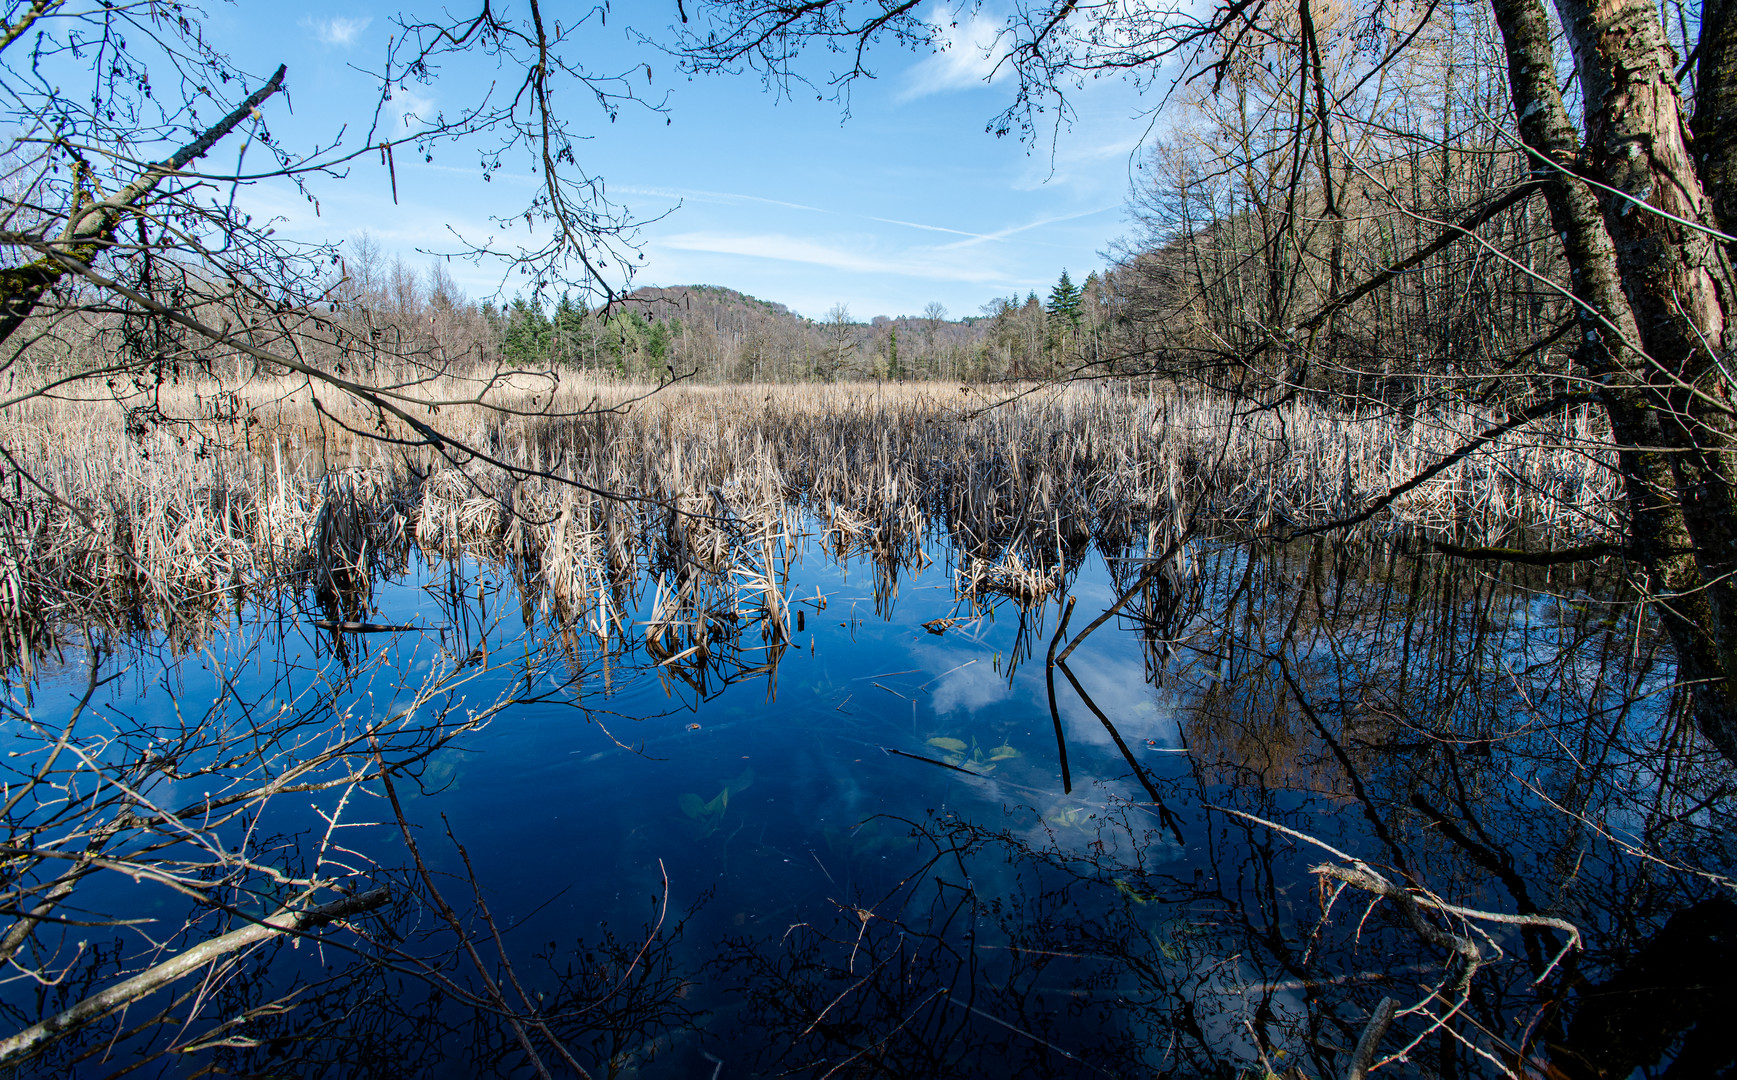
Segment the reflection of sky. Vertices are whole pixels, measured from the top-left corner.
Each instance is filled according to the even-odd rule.
[[[812,547],[788,588],[792,596],[826,595],[826,610],[807,609],[806,631],[779,664],[775,684],[762,677],[726,687],[704,703],[675,679],[615,662],[606,686],[597,670],[578,687],[577,702],[596,711],[591,723],[570,698],[511,707],[482,731],[430,759],[429,776],[442,793],[427,802],[466,823],[478,859],[528,890],[576,886],[524,844],[548,836],[563,855],[554,868],[582,863],[640,875],[662,855],[691,863],[696,836],[678,806],[685,793],[711,801],[747,767],[756,773],[752,789],[733,793],[724,826],[700,840],[703,848],[743,828],[784,853],[831,844],[877,813],[919,817],[933,808],[1025,806],[1028,825],[1056,806],[1100,806],[1110,794],[1132,796],[1139,790],[1109,735],[1058,673],[1056,684],[1076,790],[1064,801],[1044,679],[1043,650],[1054,627],[1056,605],[1028,614],[1035,647],[1009,681],[1007,669],[1020,619],[1014,604],[942,636],[924,632],[921,622],[957,613],[945,568],[905,576],[892,621],[875,615],[868,565],[830,565]],[[1175,763],[1145,744],[1174,745],[1175,722],[1154,703],[1134,640],[1111,625],[1099,630],[1071,659],[1076,674],[1150,769]],[[388,686],[421,681],[443,647],[437,634],[360,641],[369,651],[392,650],[383,674],[344,696],[359,711],[389,712],[401,693]],[[498,626],[493,663],[508,664],[468,687],[477,704],[485,704],[515,685],[510,658],[523,650],[510,582],[491,581],[491,616],[511,614]],[[415,577],[377,589],[384,621],[432,624],[443,620]],[[984,774],[977,778],[888,751],[944,759],[933,739],[957,739],[982,757],[965,765]],[[1114,594],[1102,564],[1093,562],[1077,582],[1082,610],[1108,603]],[[540,693],[571,669],[558,664],[536,683]],[[306,650],[305,625],[291,624],[291,650]],[[212,686],[195,657],[179,673]],[[1002,746],[1018,752],[991,764],[987,755]],[[229,647],[253,640],[241,633]]]
[[[1176,747],[1179,733],[1173,713],[1159,708],[1153,688],[1146,683],[1143,662],[1136,656],[1125,656],[1112,646],[1112,656],[1097,656],[1086,646],[1069,659],[1069,666],[1100,709],[1113,721],[1124,740],[1144,746],[1149,738],[1163,747]],[[1012,684],[989,664],[977,663],[948,674],[935,686],[931,706],[937,716],[973,719],[982,711],[994,707],[1026,713],[1035,708],[1047,713],[1047,691],[1044,685],[1041,656],[1034,656],[1015,676]],[[1069,741],[1114,749],[1112,736],[1079,698],[1059,671],[1056,677],[1058,706]],[[1091,638],[1093,646],[1110,644],[1116,636],[1113,631]]]
[[[1054,630],[1055,603],[1027,614],[1035,646],[1010,680],[1006,673],[1020,619],[1013,604],[938,637],[919,624],[956,614],[944,566],[904,578],[894,619],[876,616],[867,565],[832,566],[811,545],[788,585],[792,595],[830,597],[769,678],[718,686],[702,701],[666,673],[615,661],[608,684],[594,666],[580,696],[593,717],[564,700],[516,706],[427,762],[422,793],[408,777],[400,788],[407,812],[428,839],[423,852],[438,873],[464,873],[442,831],[444,814],[477,867],[496,915],[532,940],[573,940],[605,921],[637,927],[668,876],[674,908],[710,896],[685,938],[698,961],[727,934],[758,933],[773,941],[797,923],[891,894],[929,852],[912,827],[962,820],[1077,860],[1098,850],[1173,881],[1121,880],[1138,917],[1219,965],[1200,987],[1205,1037],[1228,1057],[1241,1057],[1243,991],[1259,986],[1290,1010],[1299,1008],[1296,992],[1210,933],[1199,911],[1132,895],[1218,888],[1210,876],[1256,852],[1241,825],[1201,811],[1197,798],[1234,805],[1237,793],[1200,788],[1178,743],[1176,692],[1149,686],[1135,635],[1108,622],[1074,653],[1069,667],[1179,814],[1188,848],[1177,849],[1106,729],[1058,671],[1054,687],[1067,741],[1074,790],[1064,794],[1044,678],[1044,648]],[[310,627],[293,617],[231,634],[178,664],[168,655],[136,658],[136,676],[104,690],[104,706],[147,722],[171,724],[166,686],[190,707],[216,696],[213,664],[235,662],[254,641],[306,665],[291,685],[274,686],[271,663],[244,663],[233,673],[243,692],[269,706],[330,692],[335,664],[314,652]],[[432,633],[366,641],[369,652],[388,651],[377,673],[334,695],[337,708],[386,714],[440,657],[441,637]],[[1370,852],[1364,817],[1329,791],[1299,787],[1265,792],[1288,819],[1351,850]],[[489,572],[493,670],[472,685],[472,701],[485,704],[515,684],[520,612],[510,583]],[[1279,841],[1271,911],[1287,926],[1305,926],[1315,917],[1313,884],[1303,868],[1315,851]],[[355,799],[347,845],[387,865],[405,858],[377,798]],[[275,802],[266,823],[278,835],[320,829],[338,800],[330,793]],[[412,580],[380,588],[383,621],[432,624],[446,619]],[[1013,860],[977,859],[966,886],[988,896],[1013,896],[1023,885]],[[1107,571],[1094,560],[1077,584],[1076,634],[1113,596]],[[44,681],[38,715],[53,721],[56,698],[80,687],[74,669]],[[1137,853],[1105,825],[1120,814],[1151,834]],[[117,893],[116,883],[96,881],[82,892],[96,907]],[[1500,829],[1505,810],[1494,793],[1485,817]],[[968,754],[1014,750],[994,761],[966,761]],[[1621,827],[1628,820],[1606,809],[1605,824]],[[701,804],[718,808],[703,819],[688,811]],[[610,743],[593,719],[632,749]],[[1372,771],[1371,791],[1392,781]],[[1556,816],[1527,819],[1546,831]],[[1261,714],[1250,726],[1284,719]]]
[[[996,671],[992,665],[978,662],[944,676],[935,689],[931,706],[936,714],[946,716],[962,711],[971,715],[990,705],[1005,702],[1015,696],[1005,677]],[[960,664],[965,662],[964,653],[953,653]]]

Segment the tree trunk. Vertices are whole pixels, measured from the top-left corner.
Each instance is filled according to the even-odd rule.
[[[1696,105],[1692,125],[1694,136],[1692,146],[1703,182],[1711,197],[1714,216],[1722,232],[1737,236],[1737,0],[1705,0],[1696,68]],[[1726,241],[1727,261],[1737,261],[1737,241]]]
[[[1535,174],[1545,181],[1553,225],[1563,242],[1582,331],[1581,358],[1597,384],[1615,434],[1631,519],[1631,544],[1678,657],[1680,678],[1691,687],[1697,726],[1730,760],[1737,761],[1737,660],[1737,518],[1733,518],[1731,392],[1715,351],[1723,348],[1728,280],[1718,265],[1718,247],[1706,230],[1713,211],[1689,151],[1670,55],[1656,14],[1646,2],[1556,0],[1576,58],[1586,102],[1586,144],[1582,147],[1557,89],[1549,23],[1540,0],[1492,0],[1508,56],[1510,89],[1522,139],[1535,157]]]

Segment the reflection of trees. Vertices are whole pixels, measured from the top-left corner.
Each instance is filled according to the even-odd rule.
[[[910,874],[879,896],[857,895],[792,927],[775,941],[739,938],[726,942],[713,966],[722,981],[741,997],[744,1023],[765,1034],[756,1064],[764,1071],[805,1075],[1055,1075],[1079,1060],[1066,1046],[1080,1046],[1080,1031],[1092,1031],[1096,1053],[1131,1063],[1112,1008],[1081,1008],[1070,1000],[1081,949],[1067,934],[1077,924],[1076,883],[1028,862],[1007,873],[1008,853],[1036,854],[956,819],[937,819],[910,826],[926,855]],[[1059,1010],[1043,997],[1059,988],[1064,1001]]]
[[[653,563],[595,564],[607,600],[538,616],[528,562],[437,562],[423,580],[429,634],[419,639],[344,632],[334,617],[371,611],[372,596],[332,592],[279,614],[287,634],[240,637],[219,670],[215,705],[169,684],[159,699],[202,710],[183,727],[161,709],[123,722],[81,714],[56,759],[63,729],[21,700],[14,708],[38,727],[13,767],[8,913],[40,903],[13,963],[47,986],[32,1000],[21,982],[4,1000],[22,1029],[189,949],[273,915],[391,888],[391,905],[310,930],[297,950],[278,933],[96,1023],[29,1064],[64,1064],[113,1040],[125,1062],[199,1060],[244,1073],[294,1064],[307,1075],[439,1067],[454,1047],[475,1047],[471,1072],[560,1071],[565,1055],[603,1072],[670,1048],[669,1032],[694,1027],[733,1063],[753,1049],[768,1070],[807,1074],[1117,1073],[1341,1075],[1384,998],[1401,1006],[1372,1060],[1403,1048],[1418,1075],[1603,1074],[1629,1061],[1711,1060],[1710,1008],[1692,996],[1640,1018],[1609,1003],[1649,980],[1720,986],[1690,941],[1717,915],[1728,770],[1696,748],[1654,634],[1612,581],[1545,567],[1487,573],[1390,545],[1172,542],[1111,564],[1120,605],[1094,625],[1134,628],[1150,671],[1178,703],[1187,755],[1156,755],[1122,737],[1079,653],[1109,640],[1018,601],[1009,668],[1044,644],[1058,707],[1094,712],[1128,765],[1099,795],[1012,810],[999,822],[956,809],[913,824],[887,818],[826,838],[841,887],[825,908],[801,907],[788,932],[692,949],[675,916],[643,933],[578,945],[517,942],[494,917],[542,898],[495,899],[486,882],[416,871],[403,836],[360,842],[349,823],[386,820],[383,783],[435,793],[452,778],[443,747],[507,705],[568,705],[611,728],[611,695],[659,677],[675,713],[776,668],[795,604],[789,577],[801,540],[723,515],[705,528],[672,519]],[[881,556],[877,527],[826,535],[833,554],[869,560],[888,605],[901,558]],[[124,882],[137,870],[177,927],[117,925],[143,909]],[[311,663],[277,650],[314,616],[329,616]],[[1086,549],[1034,542],[1066,591]],[[848,883],[880,880],[884,856],[908,867],[897,887],[874,893]],[[331,824],[308,834],[289,811],[312,798]],[[1579,928],[1586,947],[1551,966],[1570,938],[1545,917]],[[431,821],[416,819],[421,850],[447,845]],[[249,664],[275,673],[268,684],[239,677]],[[1317,838],[1348,855],[1330,859],[1299,837]]]
[[[1707,1075],[1730,1065],[1711,1018],[1734,991],[1726,966],[1730,848],[1723,827],[1730,771],[1697,744],[1645,616],[1612,581],[1554,570],[1470,571],[1461,563],[1321,540],[1305,548],[1227,547],[1209,555],[1204,598],[1181,626],[1142,615],[1144,598],[1132,595],[1125,616],[1177,657],[1160,668],[1182,701],[1187,756],[1140,759],[1146,798],[1114,797],[1096,817],[1014,808],[1006,826],[944,813],[907,826],[926,852],[894,890],[840,896],[775,937],[731,940],[716,965],[767,1038],[761,1066],[802,1075],[1247,1075],[1344,1076],[1363,1040],[1362,1068],[1427,1076],[1617,1076],[1678,1061],[1670,1075]],[[1090,679],[1066,680],[1092,710]],[[1165,816],[1179,816],[1180,845]]]
[[[1696,1061],[1721,1060],[1703,1025],[1713,1020],[1702,989],[1728,999],[1717,964],[1685,955],[1684,944],[1713,917],[1703,904],[1651,943],[1662,915],[1657,901],[1621,914],[1537,987],[1528,934],[1546,938],[1545,967],[1569,942],[1558,932],[1469,919],[1421,904],[1431,930],[1477,951],[1475,972],[1415,926],[1399,904],[1371,904],[1368,894],[1339,896],[1328,919],[1303,867],[1314,849],[1241,817],[1212,815],[1195,828],[1190,854],[1180,861],[1145,806],[1115,801],[1084,836],[1053,826],[1041,840],[944,815],[908,825],[927,854],[893,890],[842,898],[775,936],[728,940],[712,966],[738,1000],[763,1072],[802,1075],[1233,1075],[1338,1076],[1383,997],[1403,1005],[1375,1061],[1405,1048],[1411,1073],[1428,1076],[1533,1075],[1553,1067],[1573,1076],[1626,1075],[1584,1069],[1657,1062],[1687,1031]],[[1690,974],[1703,980],[1641,1016],[1608,995],[1653,979],[1668,986]],[[1577,890],[1595,896],[1626,881],[1614,862]]]
[[[1730,773],[1690,738],[1682,688],[1670,683],[1658,634],[1618,581],[1592,573],[1514,569],[1493,573],[1390,546],[1317,539],[1302,549],[1266,544],[1226,547],[1206,575],[1205,615],[1169,640],[1182,646],[1183,662],[1160,670],[1185,690],[1182,721],[1197,798],[1256,813],[1380,864],[1394,878],[1455,905],[1525,917],[1559,916],[1587,931],[1588,949],[1551,970],[1562,936],[1534,925],[1493,934],[1466,1006],[1411,1057],[1415,1068],[1432,1044],[1441,1075],[1517,1068],[1557,1037],[1553,1027],[1594,999],[1590,986],[1656,933],[1673,911],[1729,883],[1715,873],[1730,864],[1719,808],[1730,792]],[[1382,903],[1352,941],[1395,986],[1386,992],[1408,1004],[1427,979],[1393,980],[1417,947],[1393,903]],[[1245,875],[1236,908],[1245,914],[1276,908],[1301,875],[1292,870],[1253,890]],[[1229,849],[1263,852],[1275,841],[1244,821]],[[1260,935],[1270,943],[1285,941],[1292,912]],[[1400,1018],[1397,1046],[1416,1030],[1422,1011]],[[1491,950],[1498,940],[1513,959],[1494,963]],[[1670,1047],[1655,1039],[1647,1064]]]
[[[207,1067],[250,1073],[294,1063],[297,1075],[363,1075],[431,1067],[455,1046],[472,1048],[476,1071],[504,1074],[582,1059],[611,1072],[690,1018],[670,949],[681,937],[682,916],[661,917],[642,935],[514,948],[502,941],[475,876],[458,891],[377,834],[383,793],[437,791],[451,779],[451,748],[511,706],[579,704],[599,658],[559,648],[560,632],[507,626],[524,613],[477,600],[501,593],[501,581],[454,564],[428,580],[421,626],[385,636],[344,617],[366,611],[372,582],[333,581],[310,597],[284,598],[185,670],[132,641],[132,663],[161,675],[136,706],[103,701],[131,669],[93,636],[80,700],[64,708],[22,689],[5,705],[11,737],[0,804],[0,949],[12,972],[0,1006],[15,1035],[0,1040],[0,1067],[110,1072]],[[406,827],[404,850],[418,854]]]

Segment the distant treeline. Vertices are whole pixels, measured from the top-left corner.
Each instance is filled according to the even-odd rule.
[[[976,314],[954,320],[940,303],[930,304],[922,315],[857,320],[840,304],[819,321],[799,316],[785,306],[714,285],[639,289],[606,308],[592,308],[569,295],[545,306],[518,297],[503,306],[464,298],[439,262],[424,272],[384,257],[366,237],[352,249],[343,306],[351,319],[365,323],[370,340],[385,340],[393,353],[409,350],[539,369],[551,368],[636,380],[691,376],[712,383],[829,381],[870,378],[986,380],[1050,376],[1101,356],[1113,321],[1106,279],[1094,272],[1077,285],[1066,271],[1046,294],[993,299]]]

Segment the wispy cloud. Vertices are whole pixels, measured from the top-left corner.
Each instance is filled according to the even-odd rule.
[[[758,204],[818,213],[834,213],[824,208],[759,196],[676,187],[652,187],[628,185],[613,185],[610,194],[626,194],[683,201],[690,201],[725,205]]]
[[[653,246],[679,251],[747,257],[822,267],[832,270],[943,281],[1006,284],[1009,280],[1007,274],[976,259],[958,260],[941,255],[937,249],[912,248],[887,257],[866,253],[860,245],[848,246],[781,234],[736,234],[712,232],[693,232],[656,239]]]
[[[425,129],[433,124],[437,115],[437,105],[432,97],[403,89],[394,91],[392,102],[394,124],[398,135],[410,135]]]
[[[983,243],[1004,240],[1022,233],[1049,225],[1120,210],[1120,204],[1112,205],[1065,215],[1043,218],[1019,225],[1008,227],[989,234],[968,234],[970,238],[944,245],[941,250],[956,250],[978,246]]]
[[[684,188],[617,186],[611,192],[675,200],[726,205],[756,204],[869,221],[925,231],[937,232],[967,237],[985,238],[981,234],[953,228],[836,210],[759,196]]]
[[[857,215],[866,220],[919,230],[937,232],[979,239],[988,239],[985,235],[962,230],[894,219],[862,215]]]
[[[909,69],[907,82],[897,95],[897,100],[903,102],[939,93],[986,85],[992,80],[1005,53],[1000,33],[1003,25],[996,19],[979,11],[958,21],[956,26],[939,27],[937,34],[938,51],[923,58]]]
[[[331,47],[348,48],[353,45],[372,22],[372,17],[367,16],[356,18],[336,16],[327,19],[303,18],[300,25],[313,31],[321,43]]]
[[[1131,170],[1135,157],[1146,143],[1150,130],[1149,122],[1137,117],[1118,125],[1121,129],[1096,140],[1073,139],[1062,142],[1047,158],[1035,155],[1028,159],[1025,171],[1009,185],[1015,190],[1032,191],[1051,186],[1071,187],[1082,196],[1092,193],[1115,192],[1119,194],[1135,179]],[[1102,129],[1111,125],[1099,120],[1096,125]]]

